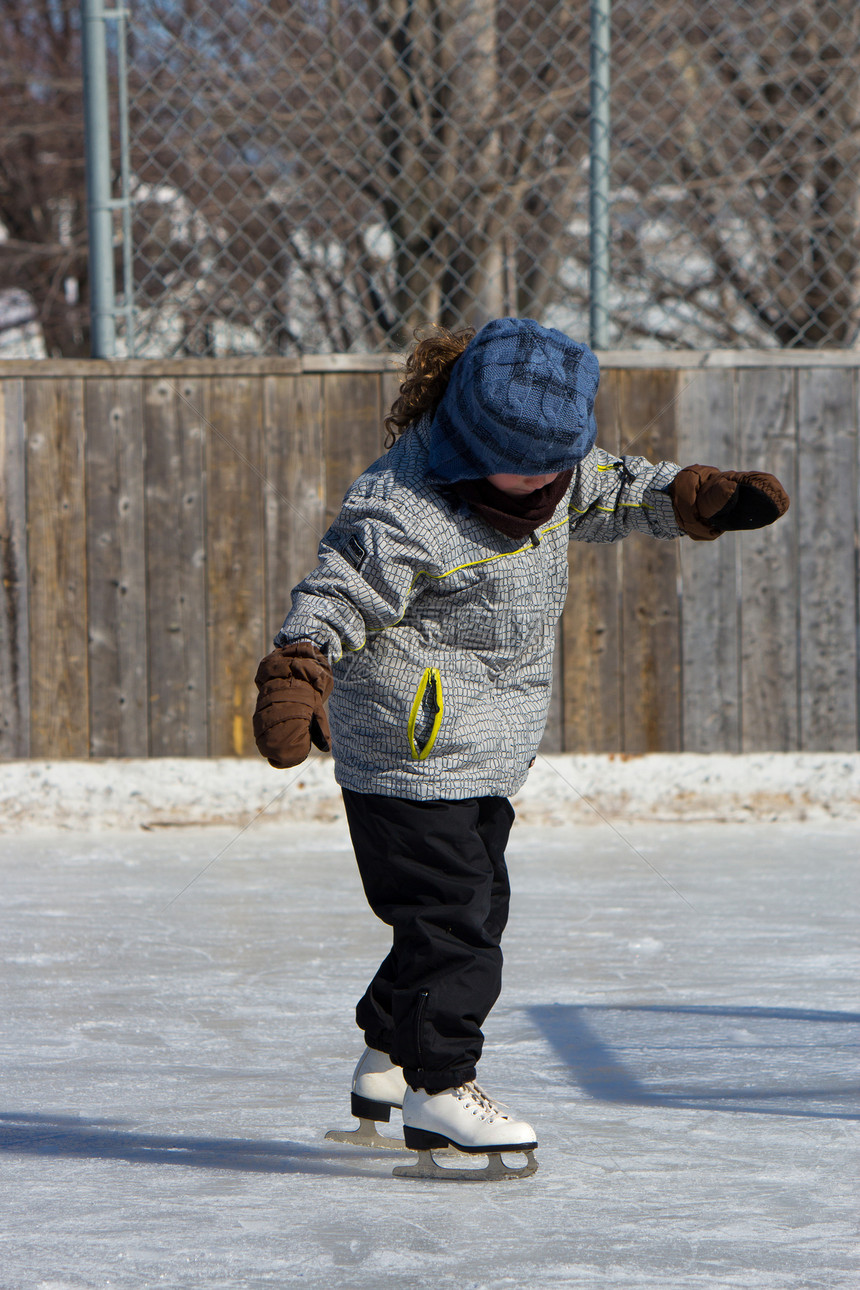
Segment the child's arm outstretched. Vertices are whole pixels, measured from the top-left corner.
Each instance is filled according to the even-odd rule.
[[[716,468],[696,465],[684,468],[667,461],[654,464],[639,456],[616,457],[596,447],[576,470],[570,504],[570,538],[590,542],[615,542],[636,529],[658,538],[672,539],[684,534],[696,540],[712,540],[727,531],[758,528],[772,523],[786,511],[790,500],[778,480],[766,473],[721,471]]]

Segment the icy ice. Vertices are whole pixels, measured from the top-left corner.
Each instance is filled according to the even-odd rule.
[[[528,1181],[490,1185],[417,1183],[392,1178],[393,1157],[323,1142],[329,1127],[352,1127],[347,1086],[361,1043],[351,1009],[386,946],[386,931],[366,910],[344,826],[283,819],[238,833],[235,827],[23,832],[0,836],[4,980],[0,1284],[4,1289],[324,1287],[472,1290],[482,1287],[856,1287],[858,1283],[858,1162],[857,833],[855,821],[725,824],[515,825],[509,853],[514,894],[503,996],[489,1020],[481,1080],[538,1129],[540,1172]]]

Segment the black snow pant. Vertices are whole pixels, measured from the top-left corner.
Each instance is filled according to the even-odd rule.
[[[504,853],[515,812],[505,797],[488,797],[424,802],[344,790],[343,794],[351,836],[366,897],[375,914],[393,929],[393,945],[357,1007],[356,1018],[369,1046],[388,1054],[412,1087],[435,1092],[473,1080],[484,1041],[481,1026],[500,993],[502,965],[501,938],[507,919],[510,891]]]

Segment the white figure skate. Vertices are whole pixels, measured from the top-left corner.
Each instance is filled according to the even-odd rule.
[[[373,1149],[405,1149],[403,1138],[387,1138],[376,1130],[376,1122],[389,1122],[391,1109],[401,1109],[407,1087],[401,1068],[392,1064],[388,1055],[367,1047],[355,1069],[352,1080],[351,1103],[352,1115],[359,1120],[359,1127],[353,1131],[331,1130],[324,1135],[327,1140]]]
[[[407,1088],[403,1103],[404,1140],[407,1147],[418,1152],[418,1161],[415,1165],[396,1167],[394,1176],[410,1178],[429,1178],[447,1181],[490,1181],[528,1177],[537,1171],[538,1166],[534,1156],[537,1142],[534,1130],[528,1123],[514,1119],[507,1109],[490,1097],[472,1081],[459,1087],[434,1094]],[[433,1151],[449,1148],[468,1155],[484,1155],[488,1157],[487,1166],[478,1169],[441,1167],[434,1158]],[[519,1167],[506,1165],[502,1153],[520,1153],[526,1155],[526,1164]]]

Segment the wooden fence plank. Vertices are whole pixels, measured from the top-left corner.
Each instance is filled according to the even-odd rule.
[[[377,373],[331,373],[324,377],[323,391],[324,403],[324,448],[326,464],[326,525],[330,524],[339,511],[343,497],[351,483],[383,452],[383,437],[380,379]]]
[[[84,409],[86,448],[87,560],[87,594],[89,637],[90,748],[93,756],[141,757],[148,754],[147,675],[142,416],[140,381],[95,378],[84,381]]]
[[[569,547],[569,592],[562,620],[563,672],[561,690],[563,721],[562,750],[567,751],[620,751],[622,744],[621,640],[619,587],[620,555],[619,546],[572,542]],[[598,444],[609,452],[618,453],[619,434],[617,372],[603,373],[595,411],[598,424]]]
[[[618,587],[619,551],[617,547],[571,543],[569,551],[570,587],[563,621],[563,751],[617,751],[621,749],[621,671]]]
[[[150,751],[153,756],[206,756],[208,751],[208,696],[206,630],[206,580],[204,516],[205,490],[204,447],[208,384],[196,378],[146,380],[143,395],[145,467],[148,639],[150,677],[149,712]]]
[[[739,751],[740,743],[739,661],[739,627],[737,577],[737,539],[730,533],[711,543],[682,538],[678,544],[682,581],[681,618],[681,655],[683,680],[682,747],[687,752]],[[738,457],[735,428],[735,372],[717,370],[700,372],[691,380],[684,378],[676,407],[679,465],[703,464],[736,470]]]
[[[772,472],[782,481],[793,501],[787,515],[774,525],[739,537],[741,592],[741,702],[743,751],[789,751],[799,748],[798,671],[797,627],[799,598],[798,575],[799,510],[796,487],[797,463],[796,383],[791,370],[755,369],[738,372],[738,468]]]
[[[267,649],[289,610],[291,589],[317,564],[317,549],[326,527],[325,500],[325,463],[323,447],[323,407],[322,376],[310,375],[287,379],[267,377],[264,389],[266,572],[265,632]]]
[[[388,415],[394,402],[398,398],[400,387],[405,375],[404,371],[400,367],[397,371],[385,371],[381,376],[380,396],[381,400],[381,411],[382,421]],[[385,433],[383,428],[383,438]]]
[[[30,721],[27,551],[24,384],[21,380],[0,381],[0,565],[3,574],[0,580],[0,760],[27,758],[30,746]]]
[[[678,590],[678,559],[676,544],[655,540],[647,535],[634,533],[623,542],[621,551],[623,674],[623,750],[629,752],[674,751],[681,748],[681,674]],[[638,371],[618,373],[616,413],[622,450],[652,460],[677,460],[675,407],[678,385],[676,374],[669,371]]]
[[[266,634],[262,626],[265,604],[265,572],[263,547],[262,450],[263,406],[261,382],[238,377],[211,381],[206,449],[207,473],[206,506],[207,559],[207,633],[210,697],[209,722],[209,753],[214,756],[255,754],[251,721],[256,695],[253,680],[260,657],[266,652]]]
[[[82,380],[32,380],[27,387],[25,403],[27,434],[27,492],[30,634],[31,756],[38,758],[86,758],[90,752],[88,722],[87,611],[83,404]]]
[[[856,570],[855,566],[856,498],[855,475],[856,410],[855,375],[848,370],[822,370],[798,372],[798,457],[800,661],[800,747],[809,750],[855,750],[858,744],[857,711]]]

